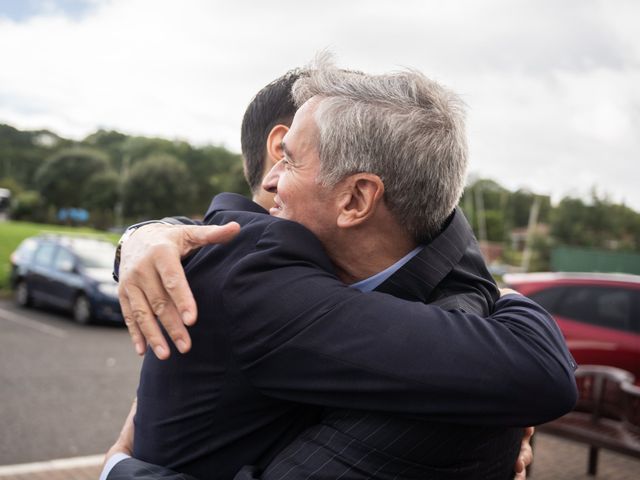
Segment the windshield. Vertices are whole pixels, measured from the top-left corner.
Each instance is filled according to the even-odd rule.
[[[93,241],[86,241],[74,241],[72,248],[74,252],[78,257],[82,265],[87,268],[99,268],[110,269],[112,268],[115,254],[115,246],[107,242]]]

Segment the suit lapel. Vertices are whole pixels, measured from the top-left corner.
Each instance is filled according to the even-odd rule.
[[[452,214],[442,232],[424,247],[422,251],[378,287],[376,291],[387,293],[406,300],[427,302],[432,292],[436,287],[451,271],[455,265],[459,263],[473,238],[471,228],[460,210],[456,209]]]

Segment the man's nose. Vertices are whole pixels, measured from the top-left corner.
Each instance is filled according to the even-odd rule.
[[[271,193],[277,193],[277,185],[282,168],[283,160],[280,160],[274,165],[264,178],[262,184],[262,188],[267,191]]]

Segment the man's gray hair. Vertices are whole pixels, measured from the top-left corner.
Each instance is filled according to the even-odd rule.
[[[379,175],[385,186],[385,201],[391,212],[418,242],[424,242],[436,235],[459,201],[464,186],[467,163],[467,148],[464,121],[464,105],[456,95],[418,72],[412,70],[380,75],[368,75],[338,69],[321,57],[309,71],[309,75],[298,79],[292,88],[293,96],[298,108],[312,97],[319,97],[315,117],[320,133],[319,150],[321,169],[318,181],[331,188],[348,175],[365,172]]]

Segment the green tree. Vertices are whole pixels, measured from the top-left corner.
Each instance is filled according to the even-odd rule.
[[[537,219],[538,223],[548,223],[550,218],[551,204],[550,197],[538,195],[526,190],[520,189],[509,194],[506,211],[506,215],[511,228],[527,227],[532,206],[536,197],[540,197],[540,207]]]
[[[113,225],[115,216],[115,208],[120,196],[120,182],[119,177],[112,169],[95,174],[89,178],[86,188],[87,194],[84,203],[84,207],[91,211],[91,223],[97,228],[106,229]]]
[[[86,189],[87,194],[83,203],[84,207],[90,210],[107,211],[113,211],[118,201],[120,181],[119,177],[113,170],[106,170],[92,175],[87,182]]]
[[[91,193],[89,188],[91,177],[97,174],[102,174],[110,169],[107,156],[98,150],[76,147],[75,148],[65,149],[48,158],[36,172],[36,185],[40,193],[47,203],[57,208],[68,207],[85,207],[85,202]]]
[[[497,242],[504,241],[508,226],[505,216],[506,207],[509,197],[509,191],[492,180],[484,179],[479,179],[467,187],[461,199],[460,204],[471,224],[477,237],[481,238],[481,232],[484,228],[486,235],[486,240]]]
[[[187,209],[193,197],[193,188],[190,183],[190,178],[186,166],[173,156],[165,154],[154,154],[133,166],[124,186],[124,211],[126,216],[138,219],[147,218],[161,218],[165,216],[193,213]]]
[[[551,232],[558,244],[619,250],[639,251],[640,247],[640,214],[623,205],[618,205],[613,203],[605,197],[601,198],[593,191],[590,203],[586,203],[580,199],[567,197],[562,199],[558,206],[552,211]]]
[[[11,177],[0,178],[0,188],[5,188],[11,191],[12,196],[18,195],[23,189],[22,185],[13,178]]]
[[[240,155],[231,152],[221,146],[207,146],[200,148],[194,148],[188,145],[176,144],[177,151],[176,155],[187,167],[191,178],[190,182],[194,189],[194,193],[190,211],[197,212],[204,212],[214,195],[223,191],[229,191],[244,194],[249,192],[242,171],[242,159]]]
[[[204,191],[204,193],[208,192],[208,201],[210,202],[211,197],[216,194],[222,192],[232,192],[241,194],[249,197],[251,193],[243,173],[243,169],[241,161],[239,161],[229,166],[228,170],[214,175],[210,177],[208,189]],[[202,200],[207,197],[204,194]]]
[[[45,159],[58,149],[70,145],[71,141],[63,139],[46,130],[32,131],[20,131],[8,125],[0,124],[0,177],[12,177],[25,188],[31,189],[35,187],[34,180],[35,172]]]
[[[48,213],[41,196],[37,191],[27,190],[19,193],[12,198],[10,214],[11,218],[15,220],[25,220],[39,222],[46,221]]]
[[[493,242],[502,242],[506,237],[505,218],[502,211],[495,210],[489,210],[485,212],[485,219],[487,235],[487,240]]]

